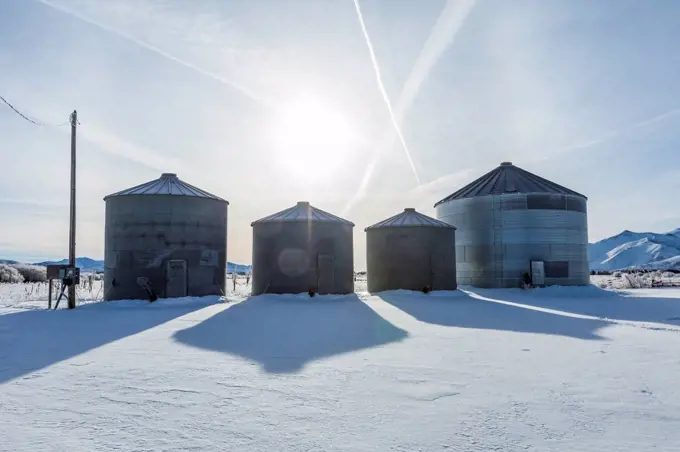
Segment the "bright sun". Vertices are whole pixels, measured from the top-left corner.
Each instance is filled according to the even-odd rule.
[[[272,138],[276,153],[277,159],[287,171],[315,179],[328,177],[340,169],[348,160],[349,154],[354,150],[356,134],[354,128],[342,113],[318,101],[302,98],[289,103],[279,111],[272,128]]]

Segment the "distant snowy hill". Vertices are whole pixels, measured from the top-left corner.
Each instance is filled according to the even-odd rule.
[[[76,266],[80,268],[82,272],[86,272],[103,271],[104,267],[104,262],[100,260],[97,260],[86,257],[77,257],[76,260]],[[68,264],[68,259],[63,259],[59,261],[46,261],[33,264],[35,265],[47,266],[50,265],[64,265]]]
[[[104,271],[104,260],[97,260],[87,257],[78,257],[76,260],[76,265],[84,272]],[[238,264],[239,263],[228,262],[227,269],[227,273],[247,273],[252,272],[252,265]],[[47,266],[48,265],[64,265],[68,263],[68,259],[63,259],[59,261],[48,261],[33,263],[35,265]],[[15,264],[19,262],[8,260],[4,260],[0,259],[0,264]]]
[[[252,272],[252,267],[253,266],[249,265],[240,264],[229,262],[227,264],[227,272],[230,273],[248,273]]]
[[[590,268],[594,270],[611,270],[635,268],[646,269],[680,269],[680,228],[668,233],[657,233],[645,232],[639,233],[626,230],[617,235],[589,245],[589,254]]]

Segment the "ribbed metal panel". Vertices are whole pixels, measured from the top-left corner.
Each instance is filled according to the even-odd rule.
[[[585,202],[586,197],[581,194],[515,166],[510,162],[503,162],[496,168],[435,204],[435,207],[442,203],[454,200],[494,195],[517,194],[543,194],[566,195],[579,198]]]
[[[212,199],[227,202],[223,199],[185,182],[179,179],[177,175],[173,173],[163,173],[159,178],[118,192],[105,197],[104,200],[114,197],[135,195],[138,196],[156,196],[160,195],[183,196]]]
[[[355,226],[352,222],[339,217],[310,205],[309,202],[301,201],[294,206],[284,210],[255,221],[250,225],[252,226],[257,224],[268,223],[295,222],[319,222],[343,224],[349,226]]]
[[[456,263],[458,284],[482,287],[519,287],[524,272],[529,272],[530,260],[541,260],[555,263],[554,268],[561,268],[568,264],[568,275],[564,277],[546,277],[546,284],[583,285],[589,283],[589,273],[587,251],[588,235],[585,199],[581,195],[529,194],[522,193],[464,198],[443,202],[437,206],[437,218],[457,227],[456,236]]]
[[[301,293],[313,290],[319,293],[351,293],[354,289],[353,244],[353,223],[311,206],[304,201],[293,207],[253,222],[252,295],[268,293]]]
[[[428,285],[433,290],[453,290],[457,289],[456,274],[455,239],[456,227],[435,220],[435,225],[428,221],[427,225],[395,227],[394,226],[366,228],[367,278],[368,290],[372,292],[401,289],[408,290],[421,290]]]
[[[138,283],[138,278],[146,278],[157,296],[165,298],[168,286],[168,274],[167,265],[169,261],[184,261],[186,268],[186,296],[220,295],[224,293],[226,276],[228,203],[220,199],[192,196],[169,196],[165,195],[115,196],[106,199],[104,293],[105,300],[126,299],[142,299],[148,297],[145,291]]]
[[[449,224],[430,217],[418,212],[413,208],[406,208],[404,211],[387,219],[370,226],[365,229],[367,231],[372,229],[389,228],[418,227],[455,229],[455,227]]]

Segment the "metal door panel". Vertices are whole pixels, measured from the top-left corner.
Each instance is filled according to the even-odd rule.
[[[170,260],[167,264],[166,291],[166,297],[171,298],[183,297],[187,296],[187,265],[185,260]]]
[[[334,290],[334,256],[327,254],[319,254],[317,262],[317,277],[318,293],[332,293]]]

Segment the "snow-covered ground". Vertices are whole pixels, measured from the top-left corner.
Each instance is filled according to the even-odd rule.
[[[680,439],[680,289],[646,289],[624,292],[605,291],[592,286],[579,288],[476,290],[424,294],[401,291],[343,296],[234,296],[148,302],[128,301],[84,304],[74,311],[31,309],[26,304],[0,307],[0,450],[25,451],[193,450],[280,451],[607,451],[678,450]]]
[[[0,307],[35,308],[47,308],[49,289],[48,283],[43,283],[0,284]],[[94,281],[91,288],[87,285],[79,285],[76,289],[76,296],[80,303],[88,303],[102,300],[103,296],[102,285],[102,281]],[[53,284],[53,306],[56,301],[60,289],[56,281]],[[65,306],[65,299],[63,303]]]

